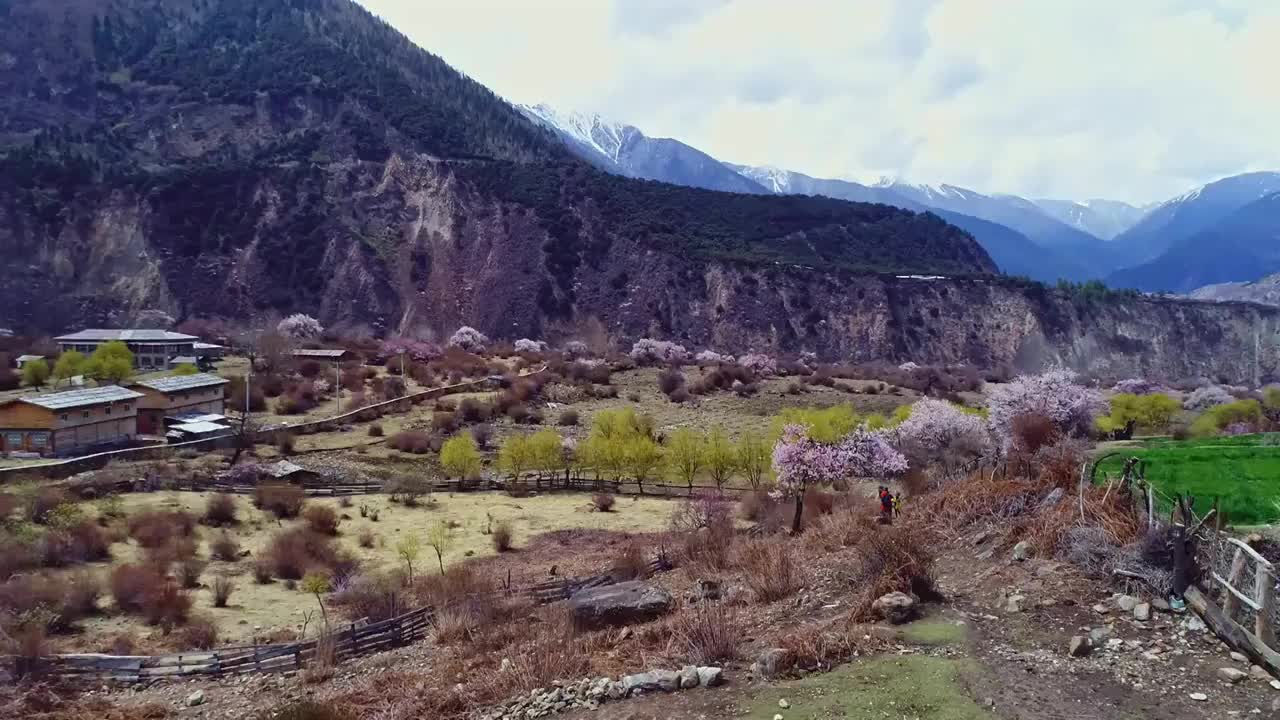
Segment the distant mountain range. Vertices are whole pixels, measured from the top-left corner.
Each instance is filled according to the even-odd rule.
[[[517,109],[536,123],[555,132],[575,154],[603,170],[628,177],[662,181],[680,185],[731,192],[764,194],[771,192],[758,183],[736,172],[714,158],[688,145],[673,139],[649,137],[633,126],[609,121],[596,114],[561,112],[545,104],[533,105],[518,105]]]
[[[1210,282],[1253,281],[1270,271],[1279,215],[1272,194],[1280,191],[1280,172],[1248,173],[1219,180],[1162,203],[1142,206],[1106,199],[1068,200],[985,193],[949,184],[923,185],[888,179],[869,185],[848,180],[818,178],[781,168],[724,163],[679,140],[647,137],[634,126],[607,121],[596,115],[560,112],[546,105],[520,106],[522,112],[556,133],[575,154],[606,170],[623,175],[730,192],[819,195],[851,201],[881,203],[917,212],[931,212],[973,235],[1004,273],[1045,281],[1105,279],[1108,285],[1151,291],[1185,292]]]

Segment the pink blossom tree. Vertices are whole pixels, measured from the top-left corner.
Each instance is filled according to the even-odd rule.
[[[883,433],[856,429],[834,444],[821,443],[810,438],[804,426],[792,424],[784,426],[782,435],[774,447],[772,465],[777,477],[776,497],[795,499],[795,509],[792,526],[792,534],[800,533],[804,494],[808,487],[828,485],[840,479],[855,477],[885,478],[905,472],[908,466],[906,458],[891,445]]]
[[[929,463],[940,463],[948,474],[953,460],[962,460],[966,456],[975,457],[985,451],[990,442],[987,425],[983,418],[946,401],[932,398],[922,398],[911,406],[909,416],[894,429],[899,447],[907,450],[913,457]]]
[[[386,357],[398,357],[404,355],[417,362],[426,362],[439,357],[442,352],[438,346],[432,343],[401,336],[396,336],[383,341],[380,350],[382,355]]]
[[[734,356],[720,353],[709,349],[699,352],[695,357],[695,361],[700,365],[716,365],[729,363],[733,363],[735,360]]]
[[[1108,403],[1101,393],[1078,383],[1075,372],[1063,369],[1054,369],[1038,375],[1020,376],[1008,384],[996,387],[988,399],[988,423],[992,434],[1000,444],[1002,451],[1007,452],[1014,444],[1013,422],[1016,417],[1027,415],[1040,415],[1049,419],[1063,436],[1088,436],[1096,417],[1107,412]]]
[[[587,345],[583,342],[575,340],[566,343],[563,348],[564,355],[571,359],[575,359],[588,357],[591,353]]]
[[[517,353],[540,353],[547,351],[547,343],[543,341],[526,338],[521,338],[516,340],[513,347]]]
[[[755,373],[757,375],[762,377],[776,375],[778,371],[777,363],[775,359],[767,355],[759,353],[749,353],[738,358],[738,363]]]

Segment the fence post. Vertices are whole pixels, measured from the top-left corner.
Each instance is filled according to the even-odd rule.
[[[1228,585],[1240,590],[1240,582],[1243,576],[1246,559],[1241,549],[1237,549],[1234,556],[1228,577]],[[1223,612],[1230,619],[1234,619],[1241,603],[1234,593],[1224,589]],[[1262,572],[1263,568],[1259,566],[1258,571]]]
[[[1255,583],[1255,599],[1259,605],[1259,609],[1256,614],[1255,633],[1262,642],[1268,646],[1274,646],[1275,638],[1272,623],[1272,618],[1274,590],[1274,580],[1270,570],[1259,563],[1256,568]]]
[[[352,649],[352,656],[359,656],[358,640],[356,634],[356,629],[353,621],[350,625],[350,633]]]

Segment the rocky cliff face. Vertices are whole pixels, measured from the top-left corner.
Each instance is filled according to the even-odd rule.
[[[143,310],[161,310],[177,318],[204,316],[244,319],[271,309],[293,308],[314,313],[330,326],[377,333],[398,332],[443,335],[465,322],[499,337],[550,336],[588,317],[598,317],[618,341],[653,335],[736,353],[757,348],[781,353],[811,350],[833,360],[878,360],[1013,365],[1026,369],[1059,363],[1108,375],[1221,376],[1234,381],[1266,381],[1280,372],[1280,308],[1110,296],[1092,299],[1000,278],[928,279],[701,257],[658,247],[647,237],[620,234],[591,201],[572,204],[583,261],[567,267],[547,251],[561,241],[536,208],[481,192],[463,164],[393,156],[387,163],[341,162],[323,166],[261,168],[251,173],[185,175],[181,184],[153,182],[143,188],[96,189],[78,196],[53,217],[42,217],[21,193],[0,193],[0,257],[24,259],[0,275],[0,326],[56,331],[76,326],[122,324]],[[177,203],[169,194],[205,198],[203,204]]]

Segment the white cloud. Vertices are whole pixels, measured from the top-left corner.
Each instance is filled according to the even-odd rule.
[[[359,0],[420,44],[509,99],[592,110],[635,124],[649,134],[679,138],[725,160],[778,166],[826,177],[864,177],[890,173],[919,181],[955,183],[989,191],[1064,197],[1106,197],[1142,202],[1164,198],[1220,176],[1256,169],[1280,169],[1280,101],[1275,74],[1280,65],[1280,3],[1267,0],[1074,0],[1070,3],[999,0],[541,0]]]

